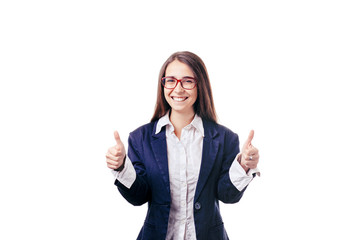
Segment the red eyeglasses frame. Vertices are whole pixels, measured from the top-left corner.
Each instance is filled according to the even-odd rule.
[[[197,82],[196,78],[192,77],[184,77],[181,79],[177,79],[177,78],[170,76],[172,77],[165,77],[161,78],[161,82],[164,88],[169,89],[175,89],[179,82],[180,82],[181,87],[184,89],[189,90],[193,89],[197,86]],[[195,86],[192,88],[184,88],[182,83],[182,79],[183,81],[185,79],[190,79],[195,81]],[[173,88],[169,88],[165,87],[164,79],[169,78],[173,79],[177,81],[174,87]]]

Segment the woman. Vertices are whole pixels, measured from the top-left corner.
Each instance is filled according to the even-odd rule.
[[[151,122],[130,133],[128,156],[117,132],[113,133],[117,144],[109,149],[106,155],[107,165],[113,172],[116,177],[115,184],[120,192],[127,201],[134,205],[141,205],[148,202],[148,212],[143,226],[137,239],[152,239],[156,240],[167,239],[180,239],[217,240],[228,239],[219,210],[219,200],[225,203],[235,203],[239,201],[248,185],[255,175],[259,158],[258,150],[251,143],[254,134],[252,130],[240,153],[238,136],[230,130],[216,123],[217,122],[209,79],[206,68],[202,60],[196,55],[190,52],[177,52],[170,56],[160,70],[156,108]]]

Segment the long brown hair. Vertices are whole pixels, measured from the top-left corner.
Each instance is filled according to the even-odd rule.
[[[166,69],[169,64],[174,61],[177,60],[185,64],[191,68],[194,75],[197,81],[197,90],[198,96],[194,106],[195,113],[203,119],[212,121],[217,123],[217,118],[214,105],[211,87],[208,75],[207,70],[203,61],[195,54],[191,52],[185,51],[177,52],[173,54],[166,60],[161,69],[159,74],[158,85],[157,98],[154,115],[151,120],[151,122],[155,121],[164,116],[171,107],[167,102],[164,95],[164,91],[163,87],[161,83],[161,78],[165,76]]]

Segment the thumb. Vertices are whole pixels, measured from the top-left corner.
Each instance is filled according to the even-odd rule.
[[[248,146],[251,145],[251,141],[253,140],[254,134],[254,130],[251,130],[247,139],[244,145],[244,146]]]
[[[122,144],[119,134],[117,131],[114,131],[114,137],[118,146]]]

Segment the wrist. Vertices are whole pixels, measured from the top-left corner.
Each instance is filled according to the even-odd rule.
[[[244,164],[243,163],[242,159],[242,155],[241,153],[237,160],[242,168],[243,168],[246,173],[248,173],[248,172],[250,168],[248,167]]]
[[[126,154],[122,163],[119,168],[113,170],[118,171],[122,171],[124,169],[126,158]]]

